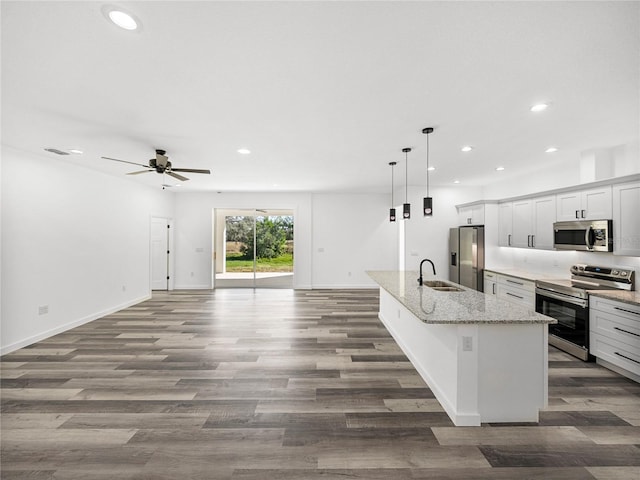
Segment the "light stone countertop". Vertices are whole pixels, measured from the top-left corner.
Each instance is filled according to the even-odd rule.
[[[555,319],[535,312],[533,309],[529,309],[498,299],[493,295],[489,295],[431,276],[425,277],[424,281],[438,280],[463,288],[462,292],[454,292],[438,291],[426,286],[420,287],[417,282],[420,273],[413,271],[367,271],[366,273],[382,288],[402,304],[421,321],[432,324],[549,324],[558,323]]]
[[[560,275],[552,275],[541,273],[528,272],[528,271],[510,268],[485,268],[484,272],[485,271],[493,272],[498,274],[505,275],[525,280],[532,281],[548,279],[571,278],[568,272],[564,277]]]
[[[589,290],[588,292],[590,296],[594,296],[608,299],[618,301],[636,306],[640,306],[640,291],[608,290]]]

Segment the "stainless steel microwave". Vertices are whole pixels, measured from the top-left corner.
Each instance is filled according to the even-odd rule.
[[[613,252],[613,237],[612,220],[595,220],[591,221],[574,221],[558,222],[554,223],[554,248],[558,250],[573,250],[586,251],[609,252]]]

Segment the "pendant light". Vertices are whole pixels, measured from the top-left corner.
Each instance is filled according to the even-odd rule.
[[[403,205],[403,219],[410,219],[410,205],[408,202],[408,154],[412,149],[408,147],[401,149],[405,154],[405,202]]]
[[[426,164],[427,168],[426,173],[426,194],[427,196],[423,198],[423,212],[424,216],[433,216],[433,199],[429,195],[429,136],[434,130],[432,127],[427,127],[422,130],[422,133],[426,135]]]
[[[391,167],[391,206],[389,214],[389,221],[391,222],[395,222],[396,220],[396,210],[394,206],[394,166],[398,163],[396,162],[390,162],[389,164]]]

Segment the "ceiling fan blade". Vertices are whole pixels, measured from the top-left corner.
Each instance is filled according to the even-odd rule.
[[[139,171],[127,173],[127,175],[136,175],[149,172],[150,172],[154,171],[150,169],[148,170]]]
[[[179,168],[172,168],[171,171],[174,171],[195,173],[210,174],[210,170],[206,169],[197,169]]]
[[[188,178],[175,173],[172,171],[168,171],[163,172],[170,176],[177,179],[182,181],[186,181],[189,180]]]
[[[100,157],[104,159],[125,163],[135,165],[143,167],[148,168],[148,165],[145,165],[133,162],[118,159],[102,156],[104,157]]]

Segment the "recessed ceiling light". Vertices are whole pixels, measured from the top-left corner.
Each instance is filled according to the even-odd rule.
[[[545,103],[540,103],[532,106],[531,105],[530,111],[535,112],[540,112],[546,110],[549,106],[549,104]]]
[[[237,150],[237,153],[241,154],[246,155],[250,154],[251,152],[249,149],[245,148],[241,148]]]
[[[140,31],[142,26],[140,20],[130,13],[125,11],[119,7],[112,5],[104,5],[101,10],[104,16],[117,26],[128,31]]]
[[[545,153],[553,153],[557,151],[558,149],[555,147],[548,147],[545,151]]]
[[[461,149],[462,152],[470,152],[473,148],[472,146],[466,145],[465,147],[464,145]]]
[[[461,182],[458,180],[454,180],[453,182],[454,184],[458,184]]]
[[[430,171],[434,171],[436,168],[432,166],[431,166],[426,170]]]
[[[83,154],[83,151],[78,149],[70,149],[69,152],[73,154],[79,155]]]
[[[499,166],[494,170],[499,171],[504,171],[505,169],[505,167]]]

